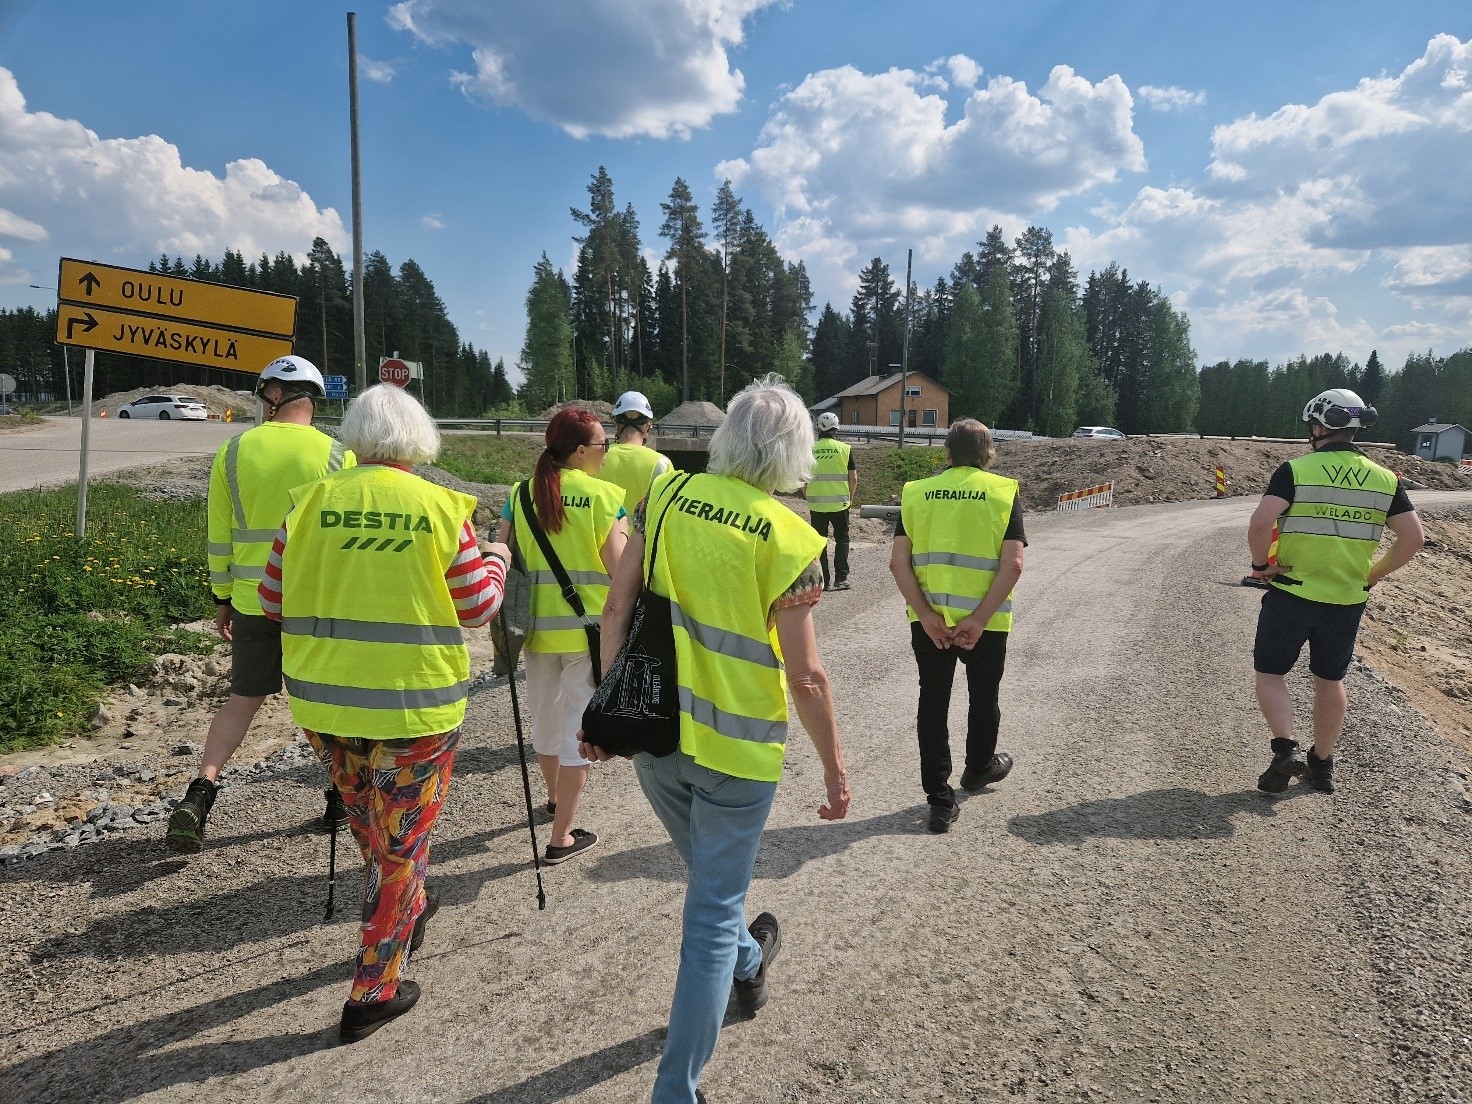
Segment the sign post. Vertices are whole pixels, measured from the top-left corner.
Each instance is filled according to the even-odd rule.
[[[95,351],[89,348],[85,353],[82,403],[77,514],[76,523],[76,536],[79,541],[85,539],[86,527],[86,508],[88,477],[89,437],[94,377]]]

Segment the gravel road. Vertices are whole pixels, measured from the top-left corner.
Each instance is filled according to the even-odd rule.
[[[1439,741],[1401,694],[1358,663],[1350,674],[1351,711],[1333,798],[1293,788],[1276,800],[1254,790],[1267,742],[1250,694],[1250,644],[1257,594],[1240,587],[1247,499],[1033,517],[1004,694],[1004,743],[1018,767],[995,791],[968,798],[950,835],[927,834],[914,749],[914,667],[882,543],[855,548],[853,591],[826,596],[818,611],[820,645],[835,687],[856,802],[846,822],[820,823],[821,771],[804,738],[795,738],[757,868],[748,912],[771,908],[785,925],[771,1004],[753,1021],[729,1025],[703,1083],[712,1104],[985,1101],[1455,1102],[1472,1100],[1472,805],[1454,783],[1472,769],[1468,755]],[[682,872],[625,763],[595,770],[583,808],[604,841],[586,856],[545,872],[548,909],[538,912],[505,682],[475,692],[452,793],[437,831],[431,870],[447,900],[410,972],[426,990],[415,1012],[350,1049],[332,1045],[355,942],[356,866],[345,854],[335,922],[322,924],[327,842],[307,826],[321,810],[319,771],[289,754],[239,778],[217,806],[206,853],[186,861],[164,853],[159,826],[128,832],[0,870],[0,953],[7,997],[0,1012],[0,1101],[411,1101],[615,1104],[647,1100],[676,968]]]
[[[109,418],[91,420],[89,434],[89,478],[127,468],[189,456],[212,456],[223,442],[253,426],[254,422],[172,421]],[[81,418],[49,417],[34,425],[24,425],[0,434],[0,493],[77,481],[80,459]]]

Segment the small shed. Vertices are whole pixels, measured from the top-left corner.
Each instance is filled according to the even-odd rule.
[[[904,375],[897,373],[887,376],[871,376],[834,396],[840,409],[840,420],[843,425],[859,425],[899,427],[901,418],[901,388],[903,384],[906,428],[943,429],[949,426],[949,390],[923,373],[912,371]]]
[[[1442,460],[1459,461],[1466,452],[1469,431],[1460,425],[1453,423],[1440,423],[1433,419],[1427,423],[1416,427],[1412,431],[1411,452],[1425,460]]]

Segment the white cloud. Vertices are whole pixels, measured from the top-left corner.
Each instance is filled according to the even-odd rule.
[[[974,88],[978,83],[983,71],[979,64],[965,55],[957,54],[945,60],[945,64],[950,72],[953,82],[958,86],[966,88]]]
[[[223,177],[183,165],[178,148],[157,135],[104,139],[77,121],[28,110],[13,73],[0,66],[0,233],[29,243],[47,242],[47,249],[22,248],[0,258],[0,283],[26,283],[54,275],[57,254],[138,264],[164,253],[190,258],[197,252],[215,260],[229,247],[249,256],[283,251],[303,257],[316,235],[342,249],[347,239],[341,220],[332,208],[319,209],[303,189],[254,157],[228,163]]]
[[[454,72],[451,79],[468,95],[516,107],[577,137],[681,137],[736,109],[743,95],[744,77],[732,64],[727,50],[742,43],[746,18],[780,0],[565,0],[559,3],[486,4],[481,0],[402,0],[389,10],[389,25],[433,46],[470,45],[474,70]]]
[[[372,59],[360,54],[358,61],[358,71],[363,78],[376,83],[389,84],[397,76],[398,70],[396,64],[392,62]]]
[[[1205,92],[1187,90],[1173,86],[1163,88],[1144,84],[1136,90],[1140,98],[1150,109],[1162,112],[1179,111],[1204,104],[1206,100]]]
[[[432,213],[428,213],[420,217],[419,222],[421,228],[434,231],[442,230],[446,228],[446,224],[441,213],[436,212]]]
[[[952,260],[996,223],[1023,223],[1072,197],[1146,167],[1142,143],[1132,130],[1132,98],[1117,75],[1093,83],[1058,65],[1035,95],[1020,82],[1001,76],[948,102],[929,75],[902,68],[868,75],[848,66],[812,74],[784,97],[763,128],[752,154],[716,166],[715,179],[727,176],[760,192],[777,211],[776,242],[788,256],[803,256],[822,299],[824,286],[852,287],[854,258],[890,255],[914,243],[921,258]],[[955,76],[973,71],[960,56],[937,62]]]

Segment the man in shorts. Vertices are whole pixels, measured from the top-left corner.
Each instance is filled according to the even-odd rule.
[[[1333,793],[1334,749],[1340,737],[1348,705],[1343,681],[1353,655],[1360,619],[1372,586],[1410,561],[1425,543],[1421,522],[1396,474],[1368,459],[1353,443],[1357,429],[1375,424],[1377,412],[1352,391],[1340,388],[1323,391],[1306,405],[1301,416],[1309,426],[1310,453],[1279,466],[1250,522],[1248,535],[1252,577],[1266,582],[1254,645],[1255,690],[1259,707],[1271,731],[1271,762],[1258,781],[1260,791],[1281,794],[1293,777],[1304,776],[1315,791]],[[1286,678],[1307,643],[1314,688],[1313,743],[1304,757],[1293,734],[1293,706]],[[1397,540],[1376,560],[1382,532],[1388,526]],[[1269,559],[1274,524],[1280,532],[1276,563]]]
[[[212,720],[205,744],[200,771],[171,815],[166,836],[167,847],[178,853],[198,853],[202,848],[206,821],[218,793],[220,772],[241,744],[252,721],[267,697],[283,689],[280,625],[264,616],[257,593],[274,539],[290,507],[290,490],[355,463],[352,453],[311,425],[317,400],[325,395],[320,371],[304,358],[286,355],[263,368],[256,390],[265,407],[265,422],[223,444],[214,458],[208,493],[208,554],[211,586],[217,603],[216,627],[232,647],[230,696]],[[324,828],[346,825],[346,809],[335,787],[328,791]]]

